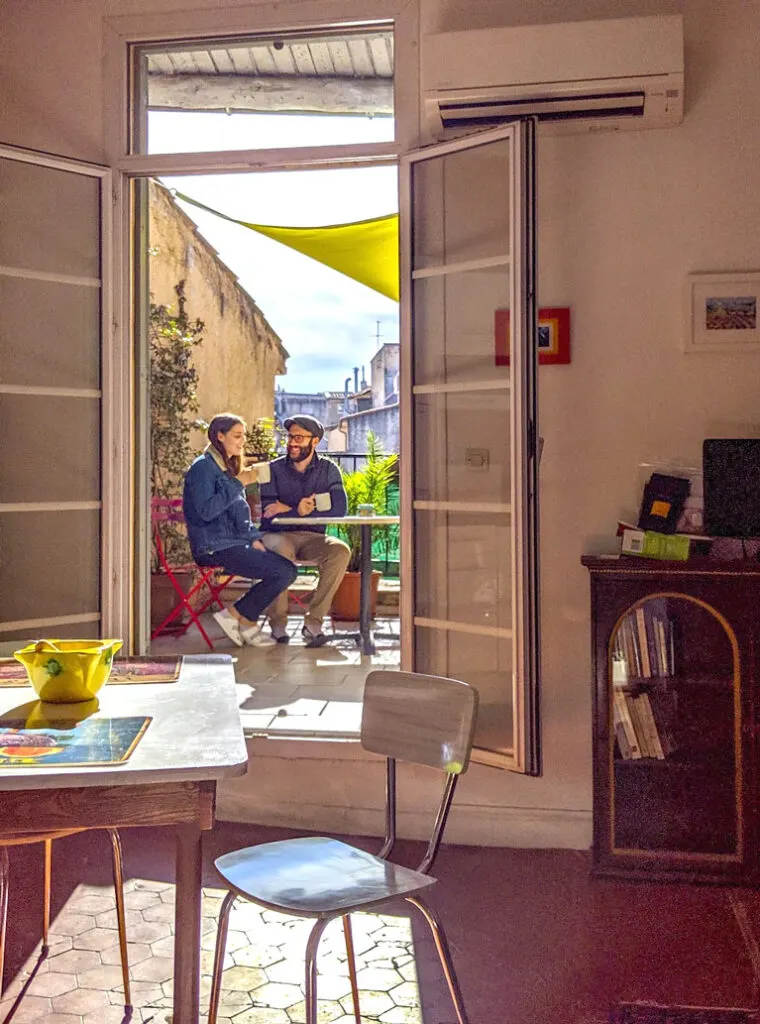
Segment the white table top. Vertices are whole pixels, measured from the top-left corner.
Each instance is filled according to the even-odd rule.
[[[301,525],[361,525],[366,526],[399,524],[400,520],[399,515],[371,515],[363,516],[357,515],[335,516],[326,515],[324,516],[294,517],[286,516],[277,516],[272,519],[272,523],[276,525],[290,525],[294,524]]]
[[[0,791],[91,786],[131,785],[175,781],[213,780],[246,774],[248,759],[236,695],[233,665],[230,655],[184,656],[179,678],[176,682],[161,683],[105,685],[98,695],[99,709],[93,717],[106,717],[150,715],[153,719],[128,760],[121,764],[86,767],[0,767]],[[0,715],[24,718],[38,703],[31,687],[27,684],[19,687],[0,687]]]

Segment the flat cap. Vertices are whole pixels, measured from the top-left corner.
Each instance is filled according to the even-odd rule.
[[[306,414],[289,417],[284,420],[284,426],[287,431],[294,425],[299,426],[308,431],[314,436],[321,440],[324,436],[325,431],[322,423],[314,417]]]

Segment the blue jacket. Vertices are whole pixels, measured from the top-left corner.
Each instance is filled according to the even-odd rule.
[[[189,541],[194,558],[204,560],[211,554],[229,547],[247,545],[261,536],[260,532],[253,526],[243,484],[222,468],[221,458],[212,449],[208,449],[194,461],[185,475],[183,498],[183,506]]]
[[[331,505],[329,512],[314,511],[311,516],[318,517],[322,515],[345,516],[347,509],[347,498],[340,469],[333,461],[315,454],[312,461],[304,472],[298,472],[284,455],[270,463],[271,477],[269,482],[260,486],[262,512],[271,502],[279,501],[290,507],[291,512],[279,514],[283,518],[298,516],[297,508],[301,499],[317,493],[330,493]],[[276,525],[262,515],[261,530],[267,532],[305,531],[325,534],[325,525],[308,526],[303,524],[285,525]]]

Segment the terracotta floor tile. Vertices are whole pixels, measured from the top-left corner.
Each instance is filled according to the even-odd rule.
[[[49,971],[54,972],[59,972],[73,974],[99,966],[101,962],[97,952],[90,950],[79,950],[73,949],[58,956],[49,959]]]
[[[102,952],[110,947],[116,946],[117,950],[119,939],[118,930],[114,928],[96,927],[73,937],[73,948],[75,949]]]
[[[94,989],[78,989],[52,999],[52,1007],[55,1012],[62,1013],[85,1014],[109,1005],[110,1001],[105,991]]]
[[[27,989],[27,993],[34,996],[51,997],[61,995],[77,988],[78,980],[76,974],[46,972],[36,976]]]
[[[87,971],[80,971],[77,976],[79,987],[86,989],[101,989],[107,991],[117,989],[123,993],[121,966],[102,965]]]

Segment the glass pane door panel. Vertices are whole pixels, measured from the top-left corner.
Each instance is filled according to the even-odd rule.
[[[0,494],[4,503],[33,502],[66,502],[99,501],[101,492],[100,475],[100,400],[96,397],[90,399],[52,395],[34,396],[19,394],[5,394],[0,402],[0,436],[13,439],[13,458],[0,460]]]
[[[511,517],[507,515],[481,515],[424,510],[415,512],[415,564],[416,616],[432,620],[480,626],[509,633],[512,627],[512,583]]]
[[[0,625],[21,620],[45,620],[97,612],[100,606],[100,510],[33,511],[3,512],[0,518],[3,554],[3,585],[0,589]],[[36,631],[36,635],[58,636],[55,625],[47,628],[42,624]],[[6,633],[0,631],[0,642],[10,639]],[[18,627],[13,627],[13,637],[18,636]]]
[[[48,385],[96,389],[100,387],[100,287],[23,277],[0,275],[0,305],[2,324],[0,335],[0,363],[4,384],[10,380],[19,385]]]
[[[3,585],[0,589],[0,650],[7,652],[28,636],[67,636],[67,629],[98,635],[101,604],[101,352],[102,308],[101,199],[106,170],[2,147],[0,161],[0,430],[11,455],[0,462],[0,537]]]
[[[462,678],[479,688],[480,707],[476,746],[500,756],[485,760],[521,770],[534,770],[538,760],[525,732],[532,730],[531,698],[514,700],[519,687],[531,687],[534,682],[523,626],[533,620],[535,584],[531,555],[529,505],[536,490],[525,485],[529,463],[526,424],[533,415],[531,314],[525,254],[533,249],[516,238],[518,224],[530,234],[527,144],[531,129],[512,127],[423,151],[410,158],[411,317],[411,409],[413,457],[409,483],[412,498],[414,669]],[[513,358],[511,332],[518,338]]]
[[[739,664],[727,625],[704,605],[675,595],[658,595],[633,608],[621,621],[611,640],[610,655],[613,717],[611,739],[613,765],[612,814],[615,848],[670,853],[681,851],[711,855],[737,855],[741,841],[741,781],[740,777]]]
[[[419,658],[424,660],[428,672],[465,681],[479,690],[479,706],[474,745],[484,750],[508,756],[513,756],[513,735],[511,675],[512,658],[512,644],[510,639],[460,631],[433,629],[417,625],[414,635],[416,651]]]
[[[414,288],[415,360],[415,385],[473,383],[509,387],[510,369],[507,361],[508,345],[503,317],[508,315],[510,299],[510,268],[505,266],[474,269],[468,272],[456,272],[416,279]],[[504,311],[497,321],[496,310]]]
[[[456,502],[474,508],[485,503],[490,511],[508,511],[511,499],[511,414],[508,391],[457,391],[448,393],[419,394],[414,397],[415,444],[418,455],[415,489],[415,501]]]
[[[0,222],[3,226],[0,236],[0,266],[27,269],[31,271],[100,279],[100,258],[99,245],[93,246],[93,239],[99,240],[100,222],[100,182],[97,178],[28,163],[1,159],[0,164]]]
[[[509,138],[476,147],[464,149],[418,162],[414,170],[414,208],[415,228],[413,244],[413,265],[416,270],[467,261],[497,258],[507,260],[510,250],[510,191],[507,176],[510,164],[512,143]]]

